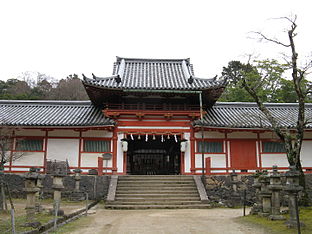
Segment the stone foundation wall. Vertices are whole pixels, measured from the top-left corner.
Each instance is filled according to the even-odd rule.
[[[90,199],[97,199],[106,198],[109,186],[110,176],[100,176],[86,175],[82,175],[80,182],[80,191],[88,193]],[[0,176],[0,180],[3,179],[9,186],[13,198],[25,198],[26,196],[25,192],[23,191],[24,187],[24,179],[22,175],[14,174],[5,174]],[[52,179],[52,175],[45,175],[43,182],[43,189],[42,198],[53,198]],[[73,176],[65,176],[63,179],[64,189],[62,192],[62,197],[67,197],[71,194],[75,187],[75,180]]]
[[[238,187],[238,191],[235,193],[233,190],[230,175],[213,175],[211,176],[206,176],[206,189],[209,200],[213,202],[231,207],[240,205],[244,195],[244,190],[246,190],[246,197],[247,205],[251,205],[256,201],[255,194],[255,189],[251,186],[254,182],[253,176],[249,175],[238,175],[238,181],[239,179]],[[306,183],[307,191],[311,201],[312,199],[312,174],[306,174]],[[282,190],[281,195],[283,205],[287,205],[287,200],[284,192]],[[282,178],[282,184],[285,185],[285,178]]]

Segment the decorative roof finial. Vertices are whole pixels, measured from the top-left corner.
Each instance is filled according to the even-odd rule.
[[[94,74],[93,72],[92,75],[93,79],[95,79],[96,81],[97,78]]]
[[[85,82],[88,78],[82,73],[83,80],[85,80]]]
[[[193,83],[194,79],[191,75],[188,79],[188,83],[191,84]]]

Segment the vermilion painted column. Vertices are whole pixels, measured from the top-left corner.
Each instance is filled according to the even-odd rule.
[[[15,133],[13,130],[12,138],[12,142],[10,148],[11,149],[10,154],[9,168],[9,172],[13,171],[12,170],[13,154],[14,149],[15,151],[15,144],[16,146],[15,140],[16,142]]]
[[[98,157],[98,175],[101,176],[103,175],[103,157]]]
[[[207,157],[205,160],[206,175],[210,175],[211,173],[211,157]]]
[[[81,166],[81,154],[82,148],[81,150],[82,146],[82,131],[79,131],[79,145],[78,160],[78,167],[80,170]]]
[[[190,137],[190,147],[191,165],[191,169],[190,169],[192,174],[195,174],[196,170],[195,169],[195,141],[194,130],[195,129],[191,128]]]
[[[117,143],[118,139],[117,132],[117,128],[115,128],[113,132],[113,139],[112,137],[113,143],[113,150],[112,154],[113,152],[112,165],[112,172],[114,175],[117,171]]]
[[[44,164],[43,173],[46,173],[47,167],[47,153],[48,137],[48,132],[50,131],[46,130],[45,132],[45,136],[44,141],[45,142],[44,147]]]

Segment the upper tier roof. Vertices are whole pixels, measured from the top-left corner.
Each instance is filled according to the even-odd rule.
[[[97,87],[109,89],[121,89],[162,90],[203,90],[224,87],[225,83],[224,80],[208,79],[204,79],[195,77],[192,64],[190,64],[190,59],[149,59],[123,58],[117,57],[117,60],[114,64],[113,75],[108,77],[98,77],[93,74],[93,80],[84,76],[84,84]]]
[[[233,128],[269,128],[272,126],[264,115],[258,108],[256,103],[222,102],[217,102],[207,113],[204,117],[203,121],[198,120],[194,122],[194,125],[212,127]],[[270,111],[277,121],[279,126],[285,128],[295,128],[298,117],[298,103],[266,103],[265,105]],[[306,103],[306,109],[305,113],[308,120],[312,119],[312,103]],[[305,128],[312,128],[312,123],[308,123]]]
[[[104,117],[104,116],[100,109],[92,105],[90,101],[48,101],[4,100],[0,100],[0,125],[19,126],[78,126],[110,126],[114,125],[114,121]]]

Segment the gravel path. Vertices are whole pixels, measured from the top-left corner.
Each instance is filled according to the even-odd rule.
[[[89,216],[93,217],[87,227],[82,228],[72,233],[79,234],[91,233],[124,234],[138,234],[157,234],[165,233],[180,234],[185,233],[226,234],[262,234],[266,232],[240,223],[235,221],[235,218],[241,216],[243,210],[239,209],[202,209],[194,210],[190,209],[184,210],[107,210],[98,208],[95,214]]]

